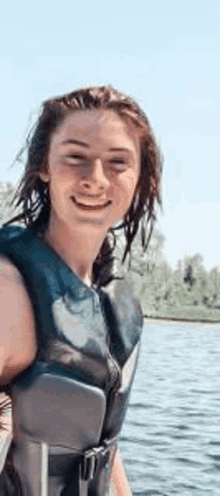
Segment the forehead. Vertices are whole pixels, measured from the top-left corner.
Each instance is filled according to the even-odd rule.
[[[131,145],[135,149],[139,148],[139,139],[137,130],[129,123],[122,119],[114,110],[108,109],[110,110],[88,110],[76,112],[70,114],[52,136],[52,143],[60,143],[65,140],[80,136],[85,139],[93,142],[102,140],[104,142],[109,143],[110,141],[115,143],[125,141]]]

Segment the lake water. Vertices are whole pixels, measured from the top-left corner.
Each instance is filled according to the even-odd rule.
[[[142,349],[127,414],[120,441],[120,446],[128,475],[134,495],[163,496],[177,495],[184,496],[220,496],[220,324],[174,323],[166,321],[145,321],[142,339]]]

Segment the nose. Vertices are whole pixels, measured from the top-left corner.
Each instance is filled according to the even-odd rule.
[[[84,174],[80,182],[81,182],[81,186],[82,186],[87,189],[88,193],[96,195],[109,187],[109,181],[104,172],[102,160],[99,159],[95,159],[87,170],[86,175]]]

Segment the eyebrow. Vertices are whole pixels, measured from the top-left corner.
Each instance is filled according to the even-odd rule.
[[[63,141],[62,144],[75,144],[86,147],[87,148],[90,146],[86,143],[82,142],[78,140],[70,139]]]
[[[78,140],[73,139],[69,139],[64,141],[63,140],[62,144],[74,144],[82,146],[88,148],[91,146],[86,143],[82,142]],[[109,148],[109,151],[114,151],[123,152],[132,153],[132,151],[130,149],[126,148]]]
[[[132,152],[129,148],[109,148],[109,151],[116,151],[121,152],[121,151],[125,152],[124,151],[129,153],[133,153]]]

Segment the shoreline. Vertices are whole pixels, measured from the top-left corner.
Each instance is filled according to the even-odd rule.
[[[144,319],[153,320],[164,320],[168,321],[187,322],[192,322],[207,323],[220,324],[220,320],[201,319],[186,318],[168,317],[158,316],[142,314]]]

